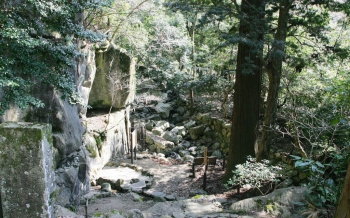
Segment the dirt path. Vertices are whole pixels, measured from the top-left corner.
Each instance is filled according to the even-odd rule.
[[[134,162],[134,164],[148,170],[148,171],[154,175],[154,180],[151,189],[162,192],[168,195],[172,195],[177,199],[184,199],[189,197],[191,190],[197,190],[201,188],[202,180],[200,173],[198,172],[196,178],[190,177],[191,171],[191,167],[188,163],[176,164],[176,162],[168,163],[161,162],[154,159],[142,159]],[[120,211],[124,213],[129,210],[133,209],[137,209],[144,211],[153,206],[156,202],[143,196],[143,202],[136,201],[131,193],[116,193],[109,197],[97,199],[95,202],[91,202],[88,207],[88,216],[91,217],[97,213],[107,213],[113,210],[116,211]],[[85,215],[85,206],[79,206],[77,213],[79,215]],[[130,158],[125,160],[114,160],[118,162],[130,163]],[[213,189],[209,184],[209,189]],[[215,187],[215,184],[211,185]]]

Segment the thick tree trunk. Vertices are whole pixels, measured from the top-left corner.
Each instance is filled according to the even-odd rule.
[[[349,161],[348,168],[346,178],[344,184],[340,198],[338,204],[336,212],[334,217],[337,218],[350,218],[350,163]]]
[[[284,57],[286,37],[287,35],[287,28],[289,14],[289,10],[293,0],[281,0],[280,5],[278,22],[278,26],[273,45],[271,50],[271,54],[268,60],[267,71],[269,79],[268,95],[267,100],[267,104],[264,116],[263,128],[261,138],[257,150],[257,160],[267,159],[269,158],[271,139],[272,134],[271,127],[275,124],[277,108],[278,97],[280,81],[281,77],[282,65]]]
[[[234,88],[234,104],[232,120],[232,130],[227,168],[224,179],[225,182],[232,177],[232,172],[237,164],[241,164],[245,162],[248,155],[255,157],[254,147],[258,138],[258,127],[260,102],[261,78],[262,65],[261,60],[263,49],[262,43],[264,30],[264,5],[263,1],[255,0],[243,0],[241,6],[241,16],[239,33],[242,40],[241,41],[238,46],[238,52],[236,74],[236,80]]]

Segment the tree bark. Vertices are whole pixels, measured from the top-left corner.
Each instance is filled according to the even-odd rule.
[[[224,182],[232,178],[232,172],[237,164],[241,164],[245,162],[248,155],[255,157],[255,152],[254,148],[258,138],[259,116],[260,101],[261,81],[262,63],[261,59],[263,51],[263,35],[265,27],[264,22],[264,1],[254,0],[243,0],[241,6],[241,15],[239,32],[241,40],[238,46],[238,51],[236,71],[236,80],[234,88],[234,105],[232,119],[232,132],[230,140],[230,145],[226,173],[225,171]]]
[[[271,51],[271,54],[268,60],[268,63],[266,68],[269,80],[267,103],[266,109],[264,115],[264,119],[262,133],[259,144],[258,145],[256,157],[257,157],[257,161],[261,161],[263,159],[269,159],[270,148],[272,135],[272,129],[271,127],[275,124],[277,108],[278,96],[281,76],[282,66],[283,61],[285,54],[285,45],[288,27],[287,27],[289,15],[289,10],[294,0],[281,0],[279,12],[278,25]]]
[[[348,164],[348,168],[347,173],[342,191],[338,204],[336,212],[334,217],[337,218],[349,218],[350,216],[350,161]]]

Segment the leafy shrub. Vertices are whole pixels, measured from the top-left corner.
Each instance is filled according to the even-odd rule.
[[[269,160],[262,160],[262,162],[256,162],[256,159],[248,156],[247,160],[244,164],[240,164],[236,166],[236,170],[233,171],[233,178],[229,180],[227,186],[237,186],[245,188],[253,188],[258,190],[262,195],[267,194],[262,192],[261,187],[269,183],[276,184],[279,182],[281,177],[282,177],[283,171],[282,167],[278,166],[270,165]]]
[[[347,163],[347,159],[346,156],[338,154],[332,154],[329,163],[322,164],[320,161],[304,158],[298,156],[290,155],[295,161],[295,166],[299,171],[303,172],[308,173],[308,185],[307,183],[308,189],[306,197],[308,201],[313,205],[318,208],[331,207],[336,205],[340,195],[343,182],[345,177],[346,169],[343,165],[343,163]]]

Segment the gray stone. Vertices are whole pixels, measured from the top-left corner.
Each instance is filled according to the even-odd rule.
[[[186,130],[184,126],[178,126],[174,127],[171,131],[178,135],[185,136],[186,134]]]
[[[152,129],[152,134],[159,136],[162,136],[163,133],[163,129],[159,127],[156,127]]]
[[[161,192],[151,189],[144,191],[144,194],[154,198],[155,197],[160,197],[165,198],[166,196],[166,194],[162,192]]]
[[[156,110],[161,117],[164,118],[168,118],[170,114],[170,110],[172,110],[172,108],[170,104],[160,102],[160,104],[159,102],[156,106]]]
[[[151,120],[145,124],[145,128],[149,131],[153,131],[152,130],[155,125],[155,122],[152,120]]]
[[[180,212],[173,212],[172,216],[175,218],[185,218],[186,217],[185,214],[184,214]]]
[[[230,210],[235,211],[244,211],[248,212],[251,211],[255,211],[259,209],[259,205],[263,204],[266,202],[274,202],[278,209],[278,211],[273,211],[277,215],[281,217],[291,217],[291,214],[288,209],[293,207],[293,202],[300,202],[304,201],[307,187],[290,187],[288,188],[278,189],[271,193],[265,196],[260,196],[242,200],[234,203],[230,206]]]
[[[183,147],[187,148],[191,146],[191,143],[187,141],[182,141],[181,144]]]
[[[154,139],[153,138],[154,134],[150,133],[151,132],[146,132],[146,143],[150,145],[154,144]]]
[[[141,196],[136,193],[132,192],[131,193],[132,198],[133,196],[134,201],[142,202],[143,200]]]
[[[165,198],[167,201],[174,201],[177,199],[172,195],[166,195]]]
[[[163,139],[161,138],[157,139],[155,139],[154,143],[158,149],[163,150],[161,151],[167,150],[174,147],[174,143]]]
[[[197,147],[195,146],[191,146],[193,147],[188,148],[188,152],[189,151],[191,152],[196,151]]]
[[[203,136],[204,131],[206,127],[206,125],[199,125],[201,126],[191,127],[189,130],[190,135],[192,140],[196,140],[197,139],[201,136]]]
[[[189,199],[177,201],[173,201],[161,202],[156,204],[152,207],[145,211],[143,213],[144,218],[165,217],[163,216],[173,217],[177,216],[180,218],[183,213],[187,217],[202,217],[208,214],[213,214],[222,212],[221,206],[215,199],[214,194],[209,196],[202,196],[198,199]]]
[[[190,155],[185,155],[183,158],[184,161],[193,162],[194,161],[194,157]]]
[[[192,120],[191,120],[184,125],[184,126],[186,129],[190,129],[192,127],[196,125],[196,122]]]
[[[168,121],[160,120],[162,121],[158,121],[155,126],[156,127],[160,128],[163,132],[164,131],[170,127],[170,123]]]
[[[125,217],[132,218],[143,218],[142,212],[138,209],[131,209],[133,210],[128,210],[126,213],[127,216]]]
[[[55,217],[54,203],[56,203],[56,197],[54,190],[53,153],[51,125],[47,124],[19,123],[5,123],[0,125],[0,173],[1,183],[0,183],[2,216],[6,218],[15,217],[44,217],[51,218]]]
[[[179,141],[177,134],[173,133],[175,132],[169,131],[165,131],[162,136],[164,139],[169,141],[174,142],[175,146],[176,145],[180,142]]]
[[[202,189],[198,189],[194,190],[190,190],[189,196],[192,197],[198,195],[207,195],[207,192]]]
[[[110,192],[112,191],[110,183],[103,183],[101,187],[102,192],[103,191]]]
[[[156,202],[166,202],[167,200],[163,197],[158,196],[154,196],[153,201]]]
[[[182,158],[183,157],[190,154],[190,152],[185,150],[179,150],[179,154]]]
[[[63,207],[59,205],[57,205],[55,206],[56,216],[59,217],[68,217],[81,218],[85,218],[84,216],[78,215],[71,211],[66,208]],[[22,215],[21,217],[23,217]]]
[[[228,202],[227,198],[225,198],[217,197],[216,200],[221,203],[221,204],[226,203]]]

